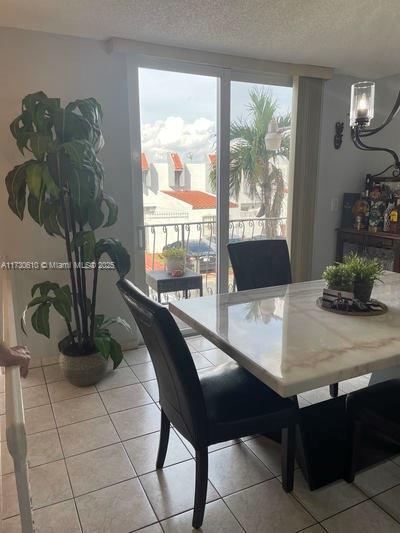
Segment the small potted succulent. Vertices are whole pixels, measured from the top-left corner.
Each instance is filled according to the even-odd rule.
[[[344,257],[344,266],[353,274],[353,287],[354,297],[358,300],[364,303],[368,302],[370,300],[373,287],[375,281],[381,281],[380,278],[383,272],[382,265],[378,259],[370,259],[360,256],[354,253],[350,253]]]
[[[164,249],[162,254],[162,258],[166,263],[166,268],[168,273],[174,276],[182,276],[184,272],[185,267],[186,255],[186,250],[181,247],[172,247]]]

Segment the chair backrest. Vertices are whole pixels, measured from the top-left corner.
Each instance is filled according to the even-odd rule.
[[[194,363],[186,343],[176,323],[168,309],[152,300],[127,280],[123,279],[118,281],[117,285],[135,320],[147,346],[154,366],[160,393],[160,404],[171,423],[195,446],[206,446],[206,409],[202,389]]]
[[[281,239],[267,240],[251,240],[228,244],[228,250],[235,278],[238,291],[288,284],[292,282],[290,262],[287,244],[285,240]]]

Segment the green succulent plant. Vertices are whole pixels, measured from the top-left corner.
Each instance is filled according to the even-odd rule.
[[[109,327],[114,324],[129,328],[128,324],[120,318],[108,318],[101,314],[96,314],[96,299],[100,258],[105,254],[109,256],[121,278],[130,271],[130,256],[118,240],[111,238],[96,239],[95,230],[112,226],[118,218],[118,207],[114,200],[103,191],[104,169],[97,156],[104,144],[101,126],[103,113],[100,104],[93,98],[75,100],[62,108],[59,98],[50,98],[43,92],[26,95],[22,102],[22,111],[10,125],[11,132],[21,153],[29,152],[31,158],[10,171],[5,178],[8,194],[8,203],[11,210],[22,220],[27,209],[31,218],[50,235],[64,240],[69,267],[70,284],[62,286],[51,281],[36,284],[32,289],[32,298],[24,312],[23,323],[27,310],[34,309],[31,319],[32,326],[39,333],[50,338],[49,314],[51,307],[63,317],[69,334],[59,342],[60,352],[70,355],[82,355],[99,351],[105,358],[111,357],[115,368],[122,359],[121,347],[111,334]],[[89,271],[93,277],[92,291],[89,299],[86,278]]]
[[[185,259],[186,255],[186,251],[184,248],[178,247],[170,247],[172,248],[167,248],[162,252],[161,257],[161,258],[166,260],[171,258],[180,259]]]
[[[354,277],[354,284],[359,283],[372,284],[376,281],[380,281],[380,277],[383,273],[383,269],[382,265],[378,259],[371,259],[361,256],[360,256],[353,252],[351,252],[344,257],[344,264],[352,273]]]
[[[353,288],[354,279],[354,275],[351,271],[348,266],[342,263],[336,263],[335,265],[331,265],[326,267],[323,273],[323,279],[328,283],[328,288],[333,290],[342,291],[352,292]]]

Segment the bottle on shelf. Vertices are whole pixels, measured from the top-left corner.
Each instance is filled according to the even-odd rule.
[[[388,203],[386,208],[384,212],[383,221],[383,231],[386,232],[390,232],[391,229],[390,224],[390,214],[395,205],[394,197],[390,196],[388,200]]]
[[[400,229],[399,225],[400,213],[400,198],[396,198],[396,205],[391,209],[389,217],[390,223],[390,232],[393,233],[399,233],[399,229]]]

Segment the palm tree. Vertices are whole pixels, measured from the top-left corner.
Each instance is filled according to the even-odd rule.
[[[253,88],[249,93],[248,115],[232,122],[230,130],[230,188],[231,196],[237,200],[241,190],[245,190],[251,199],[260,206],[256,217],[265,219],[265,236],[274,237],[277,232],[277,223],[269,219],[281,217],[282,204],[284,197],[285,185],[280,165],[283,159],[288,159],[290,138],[286,135],[283,136],[281,147],[279,151],[271,151],[266,149],[265,142],[265,136],[268,130],[268,126],[277,111],[277,103],[270,91]],[[290,127],[291,116],[288,112],[286,115],[277,118],[279,127]],[[209,178],[212,188],[216,190],[216,171],[215,166],[211,171]]]

